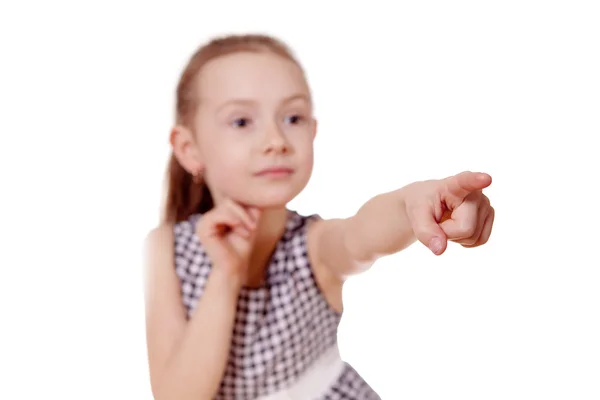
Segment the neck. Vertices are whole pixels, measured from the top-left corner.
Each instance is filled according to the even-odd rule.
[[[256,234],[256,243],[258,244],[264,241],[271,241],[275,236],[278,241],[283,232],[288,216],[288,210],[284,207],[279,208],[263,210],[259,221]]]
[[[264,210],[259,220],[253,250],[250,258],[250,262],[246,282],[246,286],[251,287],[261,286],[264,282],[266,275],[266,271],[269,266],[270,260],[277,245],[285,231],[288,215],[288,211],[286,207]]]

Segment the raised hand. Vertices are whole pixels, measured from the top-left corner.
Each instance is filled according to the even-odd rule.
[[[253,245],[254,235],[260,215],[260,210],[252,208],[248,209],[230,200],[227,200],[202,216],[196,228],[196,232],[214,266],[222,268],[233,277],[243,279],[247,271],[249,259]]]

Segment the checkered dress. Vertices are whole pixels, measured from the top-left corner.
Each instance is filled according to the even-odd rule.
[[[290,210],[284,235],[277,245],[269,266],[265,286],[258,288],[243,288],[239,296],[232,340],[228,362],[216,399],[225,400],[247,400],[259,398],[281,390],[291,385],[328,349],[337,344],[337,329],[342,315],[330,307],[317,285],[307,256],[306,237],[307,221],[317,216],[305,217]],[[211,263],[195,233],[195,226],[201,216],[197,214],[175,225],[175,268],[181,284],[182,300],[187,309],[188,319],[201,296],[211,270]],[[322,398],[309,400],[380,400],[378,396],[350,365],[344,363],[343,372]]]

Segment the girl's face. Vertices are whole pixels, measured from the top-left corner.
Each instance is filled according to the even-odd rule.
[[[302,71],[292,62],[273,54],[244,52],[221,57],[206,64],[198,77],[196,87],[199,103],[193,127],[196,143],[188,154],[194,158],[197,171],[201,171],[217,204],[226,197],[245,205],[263,208],[282,207],[300,193],[309,181],[313,165],[313,142],[316,131],[316,122],[313,118],[310,93]]]

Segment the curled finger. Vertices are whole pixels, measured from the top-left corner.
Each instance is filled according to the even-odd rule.
[[[468,244],[462,245],[468,248],[480,246],[488,242],[491,235],[492,230],[495,217],[495,211],[493,207],[490,207],[489,213],[485,219],[481,233],[476,242],[470,245]]]
[[[435,219],[434,208],[428,204],[422,204],[414,207],[407,208],[407,213],[416,239],[426,246],[436,255],[440,255],[446,250],[447,244],[446,236]]]

